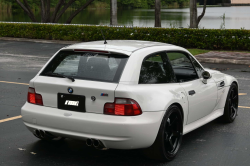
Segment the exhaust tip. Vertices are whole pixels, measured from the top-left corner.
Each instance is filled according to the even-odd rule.
[[[96,149],[97,148],[100,146],[100,141],[98,140],[93,139],[93,145]]]
[[[39,130],[35,130],[34,135],[39,138],[41,137],[40,132]]]
[[[88,138],[86,141],[86,145],[88,146],[92,146],[93,143],[91,139]]]
[[[42,130],[40,130],[40,134],[41,138],[45,138],[45,132]]]

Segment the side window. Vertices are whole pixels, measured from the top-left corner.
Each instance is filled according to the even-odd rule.
[[[145,58],[142,63],[139,80],[139,84],[152,84],[169,83],[176,82],[174,74],[168,61],[167,60],[167,56],[165,52],[159,52],[161,53],[156,53]]]
[[[199,78],[197,74],[195,69],[194,68],[192,63],[188,57],[183,53],[179,52],[168,52],[167,54],[172,66],[176,77],[178,82],[184,82],[194,80]]]
[[[202,77],[202,72],[203,74],[204,70],[198,62],[191,56],[189,56],[191,60],[192,61],[194,66],[196,70],[198,75],[200,76],[198,77]]]

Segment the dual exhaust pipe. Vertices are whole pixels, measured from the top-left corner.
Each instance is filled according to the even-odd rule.
[[[105,149],[105,147],[101,141],[96,139],[92,139],[88,138],[86,141],[86,145],[88,146],[92,146],[98,149]]]
[[[57,138],[55,136],[48,132],[43,130],[34,130],[34,133],[33,133],[36,137],[44,139],[50,139]]]
[[[88,146],[92,146],[96,148],[96,149],[100,149],[103,150],[107,149],[101,141],[96,139],[92,139],[88,138],[86,141],[86,145]],[[48,132],[43,130],[34,130],[33,134],[37,137],[43,139],[51,139],[56,138],[55,136]]]

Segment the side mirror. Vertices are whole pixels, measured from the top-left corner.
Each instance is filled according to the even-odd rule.
[[[211,76],[209,72],[208,71],[204,71],[202,74],[202,77],[205,79],[209,79]]]
[[[203,79],[203,83],[206,84],[207,84],[207,79],[211,78],[211,76],[209,72],[208,71],[204,71],[202,74]]]

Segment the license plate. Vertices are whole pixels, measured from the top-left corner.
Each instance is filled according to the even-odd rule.
[[[57,97],[58,99],[58,109],[68,110],[70,111],[85,112],[85,96],[80,95],[76,95],[68,94],[58,93]]]

